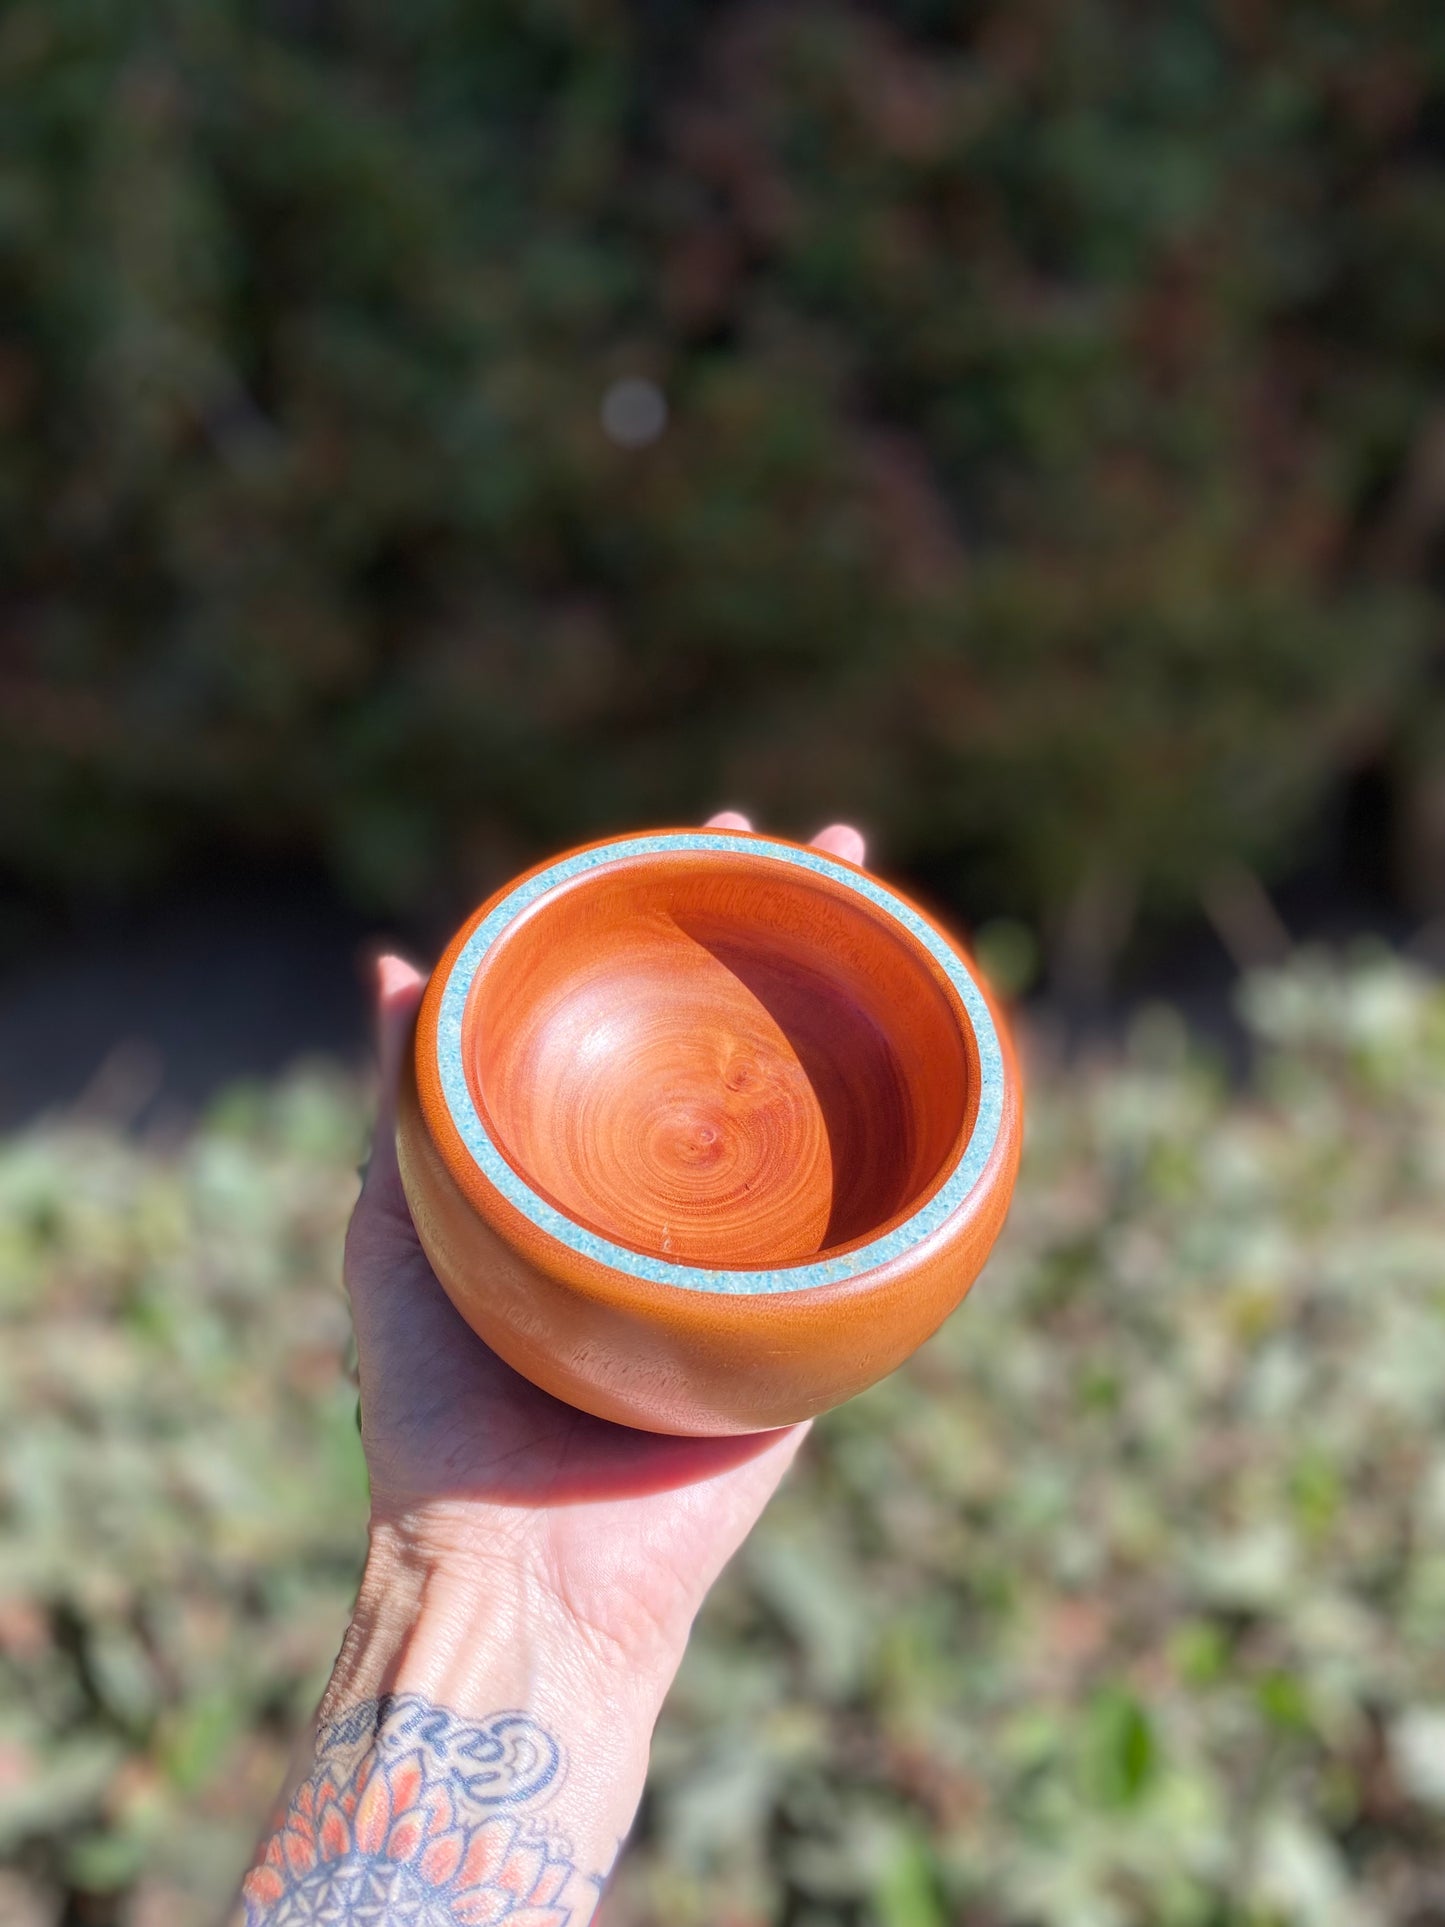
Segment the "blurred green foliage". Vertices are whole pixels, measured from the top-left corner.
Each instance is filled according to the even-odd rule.
[[[168,1154],[92,1128],[17,1137],[0,1159],[0,1405],[7,1417],[0,1467],[0,1854],[50,1887],[122,1892],[146,1869],[177,1886],[197,1923],[214,1918],[284,1775],[289,1743],[323,1682],[364,1547],[365,1479],[356,1427],[356,1393],[339,1369],[350,1328],[336,1275],[361,1135],[358,1093],[315,1076],[273,1091],[236,1092],[194,1139]],[[0,1920],[30,1918],[0,1876]]]
[[[1277,859],[1340,772],[1383,759],[1435,796],[1445,724],[1427,683],[1440,620],[1429,577],[1445,520],[1445,16],[1433,0],[1295,0],[1282,6],[1004,0],[981,4],[624,6],[617,0],[13,0],[0,14],[0,564],[0,858],[48,880],[127,882],[222,838],[320,850],[363,898],[394,908],[499,879],[526,854],[616,826],[685,819],[739,801],[798,834],[848,814],[997,904],[1103,950],[1138,898],[1189,897],[1221,861]],[[629,449],[603,433],[602,396],[628,375],[656,382],[671,410],[660,439]]]
[[[1445,1840],[1445,1314],[1439,1200],[1445,1187],[1445,991],[1379,955],[1344,968],[1318,957],[1248,981],[1243,1003],[1262,1055],[1252,1090],[1233,1094],[1164,1010],[1141,1019],[1123,1061],[1035,1075],[1030,1154],[1009,1232],[973,1299],[903,1372],[819,1423],[798,1469],[708,1604],[657,1738],[650,1798],[604,1914],[613,1927],[1392,1927],[1434,1919]],[[363,1109],[359,1092],[316,1073],[234,1097],[190,1140],[167,1149],[63,1124],[11,1142],[0,1164],[0,1837],[15,1870],[0,1879],[0,1913],[40,1927],[70,1891],[85,1921],[200,1923],[214,1917],[280,1779],[285,1750],[336,1648],[360,1555],[364,1499],[337,1271]]]

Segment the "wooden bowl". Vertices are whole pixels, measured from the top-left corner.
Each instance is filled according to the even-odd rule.
[[[961,949],[905,898],[850,863],[776,838],[712,829],[649,833],[586,846],[537,868],[495,894],[458,932],[427,984],[401,1097],[398,1138],[402,1177],[420,1238],[442,1284],[469,1324],[515,1369],[564,1400],[606,1418],[661,1432],[720,1435],[779,1427],[837,1404],[894,1369],[944,1320],[977,1275],[1004,1219],[1018,1163],[1022,1112],[1015,1060],[997,1013]]]

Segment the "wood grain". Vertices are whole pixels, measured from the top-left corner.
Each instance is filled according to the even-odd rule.
[[[979,1110],[981,1060],[966,1016],[944,973],[911,934],[849,888],[846,865],[819,877],[753,853],[741,832],[733,850],[631,860],[586,872],[531,906],[487,953],[468,994],[459,1045],[468,1092],[496,1148],[533,1193],[593,1236],[565,1243],[491,1182],[461,1140],[442,1091],[437,1058],[439,1005],[454,962],[499,895],[458,932],[423,999],[397,1134],[404,1181],[421,1239],[448,1293],[480,1335],[536,1383],[599,1415],[661,1431],[718,1433],[771,1428],[825,1409],[896,1367],[951,1311],[980,1268],[1005,1214],[1019,1154],[1020,1096],[1012,1051],[1001,1027],[1003,1114],[986,1169],[939,1229],[863,1275],[806,1290],[698,1290],[626,1272],[595,1253],[615,1248],[746,1277],[862,1249],[913,1217],[954,1167]]]
[[[926,1193],[963,1128],[968,1098],[967,1058],[949,1002],[915,955],[874,915],[764,861],[726,866],[696,855],[589,876],[549,901],[499,947],[470,999],[464,1049],[471,1092],[509,1163],[571,1217],[636,1250],[716,1267],[775,1266],[874,1234]]]

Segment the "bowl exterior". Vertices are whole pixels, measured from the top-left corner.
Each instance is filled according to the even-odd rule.
[[[819,1287],[745,1294],[696,1290],[620,1272],[550,1236],[490,1184],[465,1147],[448,1110],[437,1066],[437,1020],[442,988],[470,934],[514,883],[483,906],[458,934],[434,973],[419,1011],[414,1047],[407,1055],[398,1107],[398,1150],[402,1179],[420,1240],[445,1290],[470,1326],[522,1375],[574,1406],[627,1425],[671,1434],[722,1435],[771,1429],[813,1416],[861,1391],[900,1365],[955,1309],[982,1267],[1006,1216],[1019,1158],[1022,1130],[1020,1082],[1011,1042],[992,1002],[1003,1084],[999,1129],[985,1167],[957,1208],[928,1237],[872,1270]]]

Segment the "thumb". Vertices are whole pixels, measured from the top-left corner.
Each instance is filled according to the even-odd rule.
[[[399,1082],[425,980],[415,967],[396,955],[384,954],[376,962],[374,978],[374,1005],[379,1074],[379,1095],[371,1150],[364,1177],[363,1199],[382,1208],[407,1212],[396,1160],[395,1133]]]

